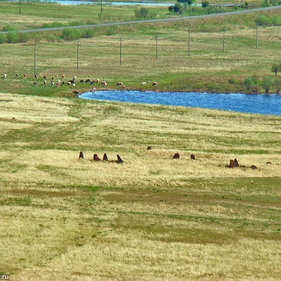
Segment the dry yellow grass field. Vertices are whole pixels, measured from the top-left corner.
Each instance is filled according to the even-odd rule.
[[[279,117],[190,108],[88,101],[76,99],[52,98],[6,94],[0,94],[0,144],[0,213],[1,219],[0,274],[10,274],[10,280],[279,280],[281,275],[281,234],[280,230],[281,216],[281,148],[281,121]],[[106,152],[110,161],[93,162],[92,157],[95,152],[101,157]],[[225,167],[234,157],[244,166],[231,169]],[[115,162],[117,153],[124,159],[123,165]],[[85,158],[78,160],[79,151],[83,151]],[[171,159],[177,151],[181,159]],[[250,165],[256,165],[258,169],[252,170]],[[191,154],[196,156],[195,160],[190,159]]]

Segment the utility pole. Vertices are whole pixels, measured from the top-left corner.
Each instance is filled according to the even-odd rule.
[[[36,74],[36,66],[37,60],[36,62],[37,58],[37,44],[35,41],[34,48],[34,77]]]
[[[188,56],[190,56],[190,29],[188,32]]]
[[[77,69],[79,69],[79,51],[80,41],[78,41],[77,44],[77,63],[76,61],[77,65]]]
[[[225,31],[223,31],[223,52],[225,52]]]
[[[155,48],[155,52],[156,62],[158,59],[158,34],[156,34],[156,39]]]
[[[258,47],[258,25],[256,25],[256,50]]]
[[[119,53],[120,66],[122,63],[122,38],[120,38],[120,55]]]

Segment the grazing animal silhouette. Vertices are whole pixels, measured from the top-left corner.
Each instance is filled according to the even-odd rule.
[[[236,158],[233,160],[231,158],[229,165],[226,165],[227,168],[232,168],[239,167],[239,164]]]
[[[173,157],[173,159],[179,159],[180,157],[179,153],[175,153]]]
[[[104,153],[103,157],[103,161],[108,161],[108,158],[106,153]]]
[[[123,163],[124,162],[121,157],[117,154],[117,163]]]
[[[93,156],[93,160],[96,161],[100,161],[101,159],[97,156],[99,155],[95,154]]]

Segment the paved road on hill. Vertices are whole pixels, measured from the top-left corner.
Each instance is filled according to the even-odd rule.
[[[23,30],[17,31],[20,32],[25,33],[40,32],[55,31],[67,29],[79,29],[83,28],[102,27],[120,25],[128,25],[133,24],[148,23],[161,22],[176,21],[189,20],[205,18],[212,18],[226,16],[236,15],[247,14],[257,12],[262,12],[270,10],[281,9],[281,6],[272,6],[274,7],[259,8],[242,10],[234,12],[230,12],[214,14],[205,15],[197,16],[191,16],[172,18],[155,19],[149,20],[130,21],[122,22],[102,23],[98,24],[82,25],[72,26],[58,27],[46,28],[42,28]],[[3,33],[9,33],[9,31],[2,31],[0,34]]]

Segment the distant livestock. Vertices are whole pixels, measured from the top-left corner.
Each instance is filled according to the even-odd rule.
[[[239,167],[239,164],[237,159],[236,158],[233,160],[231,159],[229,163],[230,164],[225,166],[228,168],[232,168]]]
[[[101,159],[97,156],[99,155],[95,154],[93,156],[93,160],[96,161],[101,161]]]
[[[180,157],[179,153],[175,153],[173,157],[173,159],[179,159]]]
[[[117,154],[117,163],[123,163],[124,162],[121,157]]]
[[[117,82],[116,86],[121,86],[124,90],[125,86],[123,83],[124,82]]]
[[[90,85],[94,84],[99,83],[100,80],[99,79],[95,79],[91,81],[90,84]]]

